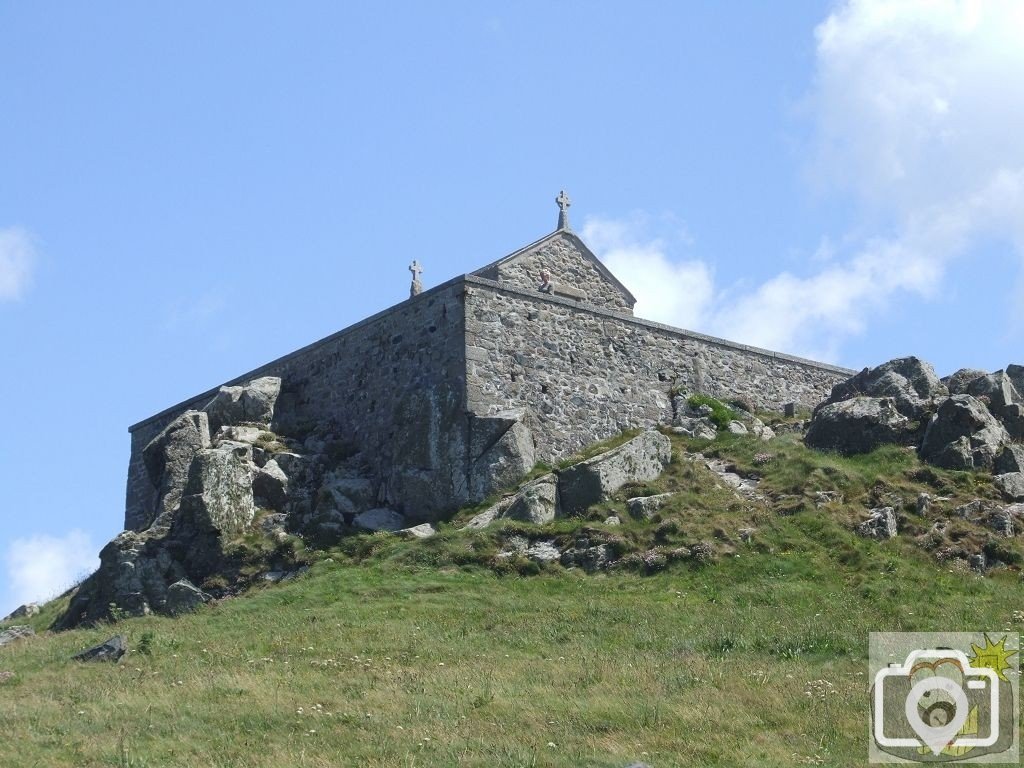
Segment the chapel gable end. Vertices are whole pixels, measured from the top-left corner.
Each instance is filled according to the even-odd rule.
[[[577,235],[566,229],[560,229],[545,238],[475,272],[474,275],[516,288],[576,301],[618,312],[632,314],[635,298],[590,250]]]

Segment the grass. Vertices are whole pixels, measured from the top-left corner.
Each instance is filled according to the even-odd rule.
[[[0,765],[35,766],[531,766],[619,768],[639,759],[655,766],[852,766],[866,763],[866,657],[869,631],[1018,630],[1024,587],[1015,566],[980,577],[937,557],[920,539],[932,520],[916,518],[912,501],[922,491],[952,496],[934,514],[943,515],[958,502],[992,491],[984,476],[928,469],[904,449],[884,449],[860,458],[813,453],[786,436],[766,445],[750,438],[723,436],[713,443],[675,439],[677,459],[659,481],[628,489],[590,513],[594,520],[557,520],[543,527],[517,523],[466,533],[444,525],[436,538],[417,543],[383,535],[354,536],[320,558],[306,575],[281,585],[260,587],[177,620],[149,617],[29,639],[0,649],[0,670],[15,673],[0,685]],[[613,537],[626,552],[712,541],[716,562],[676,561],[652,576],[626,570],[590,575],[552,565],[524,578],[516,568],[495,569],[494,556],[506,536],[573,537],[583,532],[592,538]],[[681,454],[699,448],[763,478],[764,504],[738,500],[709,471]],[[900,499],[901,537],[881,543],[856,537],[851,525],[881,498]],[[132,650],[118,666],[71,663],[70,655],[117,632],[127,635]],[[677,495],[650,523],[628,519],[623,500],[628,494],[669,491]],[[966,531],[959,541],[1018,549],[1017,539],[996,539],[969,521],[956,521]],[[841,492],[844,500],[817,507],[813,495],[822,489]],[[41,631],[61,607],[53,604],[28,622]],[[622,515],[623,526],[605,526],[601,521],[610,511]],[[751,542],[740,541],[734,532],[748,526],[757,528]],[[753,456],[769,451],[775,458],[758,465]]]

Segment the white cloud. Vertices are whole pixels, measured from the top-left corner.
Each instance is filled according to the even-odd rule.
[[[18,228],[0,228],[0,301],[16,300],[22,297],[30,282],[35,258],[35,254],[31,239],[25,230]]]
[[[612,272],[620,276],[627,276],[628,286],[638,300],[636,312],[646,318],[691,329],[699,324],[710,306],[713,298],[713,276],[708,266],[700,261],[671,262],[667,254],[667,245],[664,239],[640,236],[647,228],[647,217],[635,216],[631,221],[625,222],[599,218],[587,218],[582,234],[587,243],[599,253],[602,259]]]
[[[594,249],[614,267],[626,268],[630,287],[638,297],[638,314],[765,347],[835,360],[844,339],[864,331],[879,312],[906,294],[940,297],[947,266],[983,242],[1004,241],[1015,247],[1024,267],[1024,116],[1024,4],[999,0],[972,2],[961,0],[853,0],[842,4],[817,28],[817,70],[809,102],[817,131],[809,174],[825,191],[843,190],[854,194],[877,235],[846,243],[839,253],[828,239],[823,253],[807,260],[803,270],[784,272],[751,289],[715,289],[708,266],[694,260],[675,264],[663,244],[629,222],[593,221],[584,232],[596,235]],[[991,276],[1001,283],[1024,282],[1019,274]]]
[[[24,603],[52,598],[70,587],[78,580],[98,567],[97,548],[86,532],[74,529],[61,538],[42,534],[16,539],[10,543],[5,554],[5,568],[8,580],[7,595],[12,608]]]

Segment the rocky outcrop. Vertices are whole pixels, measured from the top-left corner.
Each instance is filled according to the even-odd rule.
[[[353,525],[358,529],[374,532],[379,531],[398,531],[406,527],[407,523],[406,518],[393,510],[385,508],[376,508],[356,515],[353,520]]]
[[[515,485],[531,470],[536,462],[536,452],[532,433],[523,420],[526,413],[522,410],[512,410],[484,417],[476,417],[471,420],[471,433],[470,446],[471,468],[469,481],[472,499],[483,499],[495,491]]]
[[[894,538],[897,534],[897,523],[895,511],[892,507],[882,507],[871,510],[868,518],[856,527],[856,532],[863,537],[884,540]]]
[[[969,394],[968,389],[968,385],[978,377],[985,376],[987,372],[979,369],[961,368],[951,375],[942,379],[942,383],[947,387],[950,395],[963,394]]]
[[[994,482],[996,486],[1009,501],[1024,502],[1024,472],[1015,472],[999,475],[994,478]]]
[[[220,388],[217,394],[202,410],[208,414],[210,432],[215,433],[224,425],[252,424],[269,427],[274,417],[274,409],[281,390],[281,379],[277,377],[263,377],[252,380],[241,386],[225,386]]]
[[[20,606],[5,617],[0,621],[9,622],[21,618],[28,618],[39,614],[41,609],[39,605],[35,603],[28,603]]]
[[[659,510],[676,495],[673,493],[665,493],[650,496],[627,498],[627,507],[632,517],[636,519],[650,520],[658,510]]]
[[[198,451],[212,447],[207,413],[198,411],[187,411],[173,421],[143,449],[143,457],[150,480],[157,489],[157,505],[147,523],[151,523],[158,517],[172,515],[177,511],[193,459]]]
[[[914,439],[916,427],[907,416],[900,412],[896,401],[889,397],[872,398],[859,396],[825,405],[816,410],[805,437],[805,443],[811,448],[847,454],[868,452],[884,444],[907,444]]]
[[[167,593],[166,608],[167,613],[173,616],[192,612],[212,598],[185,578],[169,586]]]
[[[127,641],[124,635],[118,634],[99,644],[72,656],[73,660],[88,662],[99,662],[103,661],[114,662],[120,660],[127,650]]]
[[[0,631],[0,647],[8,645],[16,641],[35,635],[33,628],[29,626],[17,625],[19,626],[12,626]]]
[[[1024,472],[1024,445],[1017,444],[1013,444],[1008,446],[997,456],[994,467],[994,471],[998,474]]]
[[[581,513],[590,506],[606,499],[625,484],[652,480],[658,477],[671,460],[671,442],[667,437],[655,431],[648,431],[620,446],[562,471],[559,475],[559,488],[560,502],[564,513],[568,515]]]
[[[943,402],[927,428],[920,450],[923,459],[938,466],[953,469],[991,469],[996,458],[1011,440],[1005,430],[980,401],[969,395],[954,395]]]
[[[882,398],[891,398],[897,411],[911,420],[920,419],[934,408],[935,399],[947,396],[948,391],[938,378],[931,365],[915,357],[906,357],[892,360],[874,368],[867,368],[849,379],[834,386],[830,395],[818,408],[859,397]]]
[[[526,484],[514,494],[502,500],[475,516],[465,527],[471,529],[480,529],[499,519],[509,519],[538,524],[549,522],[559,516],[558,478],[553,474],[548,474]]]

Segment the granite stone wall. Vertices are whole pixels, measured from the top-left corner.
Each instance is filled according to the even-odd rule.
[[[561,232],[534,250],[528,248],[521,254],[477,273],[481,277],[529,291],[535,291],[540,282],[540,273],[545,270],[549,272],[555,293],[600,307],[626,313],[632,313],[632,306],[614,284],[601,274],[594,263],[581,254],[581,246],[574,234]]]
[[[458,432],[465,413],[465,353],[461,279],[456,279],[404,302],[333,335],[225,383],[239,384],[261,376],[280,376],[283,388],[276,411],[274,429],[286,435],[303,435],[316,426],[328,428],[372,458],[398,507],[413,493],[427,506],[454,495],[464,480],[451,470],[449,457],[433,450],[447,435],[430,433],[430,428]],[[126,494],[125,528],[135,529],[149,525],[155,505],[155,493],[140,456],[145,445],[178,415],[191,408],[202,408],[216,393],[216,387],[130,427],[132,439]],[[409,480],[410,471],[420,485],[433,489],[435,499],[421,497],[422,489]],[[396,461],[409,471],[394,473]],[[396,447],[404,447],[404,454],[396,457]]]
[[[777,409],[787,401],[813,406],[826,397],[832,385],[852,375],[852,371],[740,345],[530,291],[471,276],[466,299],[467,365],[467,401],[472,411],[481,414],[512,408],[526,408],[526,420],[537,442],[537,459],[551,461],[627,428],[671,423],[672,415],[672,388],[689,393],[705,393],[722,398],[744,396],[760,409]]]

